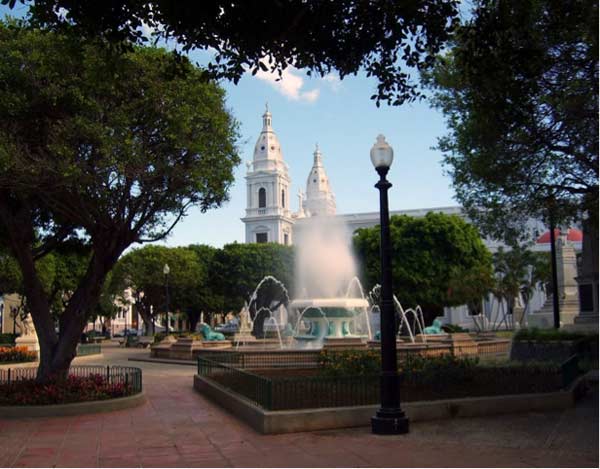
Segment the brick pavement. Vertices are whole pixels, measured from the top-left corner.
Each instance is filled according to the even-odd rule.
[[[142,367],[144,371],[144,386],[149,402],[138,408],[104,414],[56,418],[13,420],[0,419],[0,466],[7,467],[413,467],[598,467],[598,393],[580,402],[576,408],[565,411],[414,423],[408,436],[373,436],[367,427],[350,429],[279,435],[260,435],[194,391],[192,387],[193,367],[162,364],[125,362],[128,356],[149,352],[108,347],[100,363],[128,364]]]

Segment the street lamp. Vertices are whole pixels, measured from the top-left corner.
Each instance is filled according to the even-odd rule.
[[[380,178],[375,186],[380,192],[380,211],[381,243],[380,251],[381,265],[381,281],[380,328],[382,367],[380,380],[381,396],[381,407],[371,419],[372,432],[376,434],[396,434],[409,433],[409,421],[400,407],[400,379],[397,368],[396,334],[392,287],[391,245],[389,223],[388,189],[393,185],[385,178],[393,161],[393,149],[385,140],[384,136],[380,134],[370,152],[371,160]]]
[[[169,268],[168,264],[165,264],[163,268],[163,272],[165,279],[165,284],[166,306],[166,323],[165,334],[168,335],[169,333],[169,297],[168,280],[168,276],[170,272],[170,268]]]

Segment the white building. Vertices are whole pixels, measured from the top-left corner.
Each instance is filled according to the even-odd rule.
[[[289,198],[291,180],[288,174],[288,168],[284,161],[280,143],[272,127],[272,117],[268,107],[263,115],[263,127],[256,143],[252,162],[247,164],[247,201],[246,216],[242,219],[246,227],[246,242],[273,242],[287,245],[292,243],[292,228],[294,221],[291,214]]]

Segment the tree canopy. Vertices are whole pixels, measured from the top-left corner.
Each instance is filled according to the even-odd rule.
[[[465,207],[470,218],[487,234],[513,241],[523,234],[524,221],[531,216],[547,219],[550,209],[557,221],[577,217],[585,210],[597,221],[598,203],[598,4],[595,0],[568,1],[558,0],[480,0],[475,3],[471,18],[456,31],[450,51],[440,56],[432,74],[426,77],[433,91],[432,104],[444,113],[450,133],[439,140],[439,147],[444,153],[444,162],[452,178],[459,202]]]
[[[2,240],[19,264],[29,305],[41,346],[40,380],[52,373],[65,373],[74,355],[77,341],[100,296],[105,278],[123,251],[133,243],[164,238],[192,205],[204,211],[218,206],[227,199],[235,165],[239,163],[236,147],[237,124],[225,108],[224,92],[217,84],[203,80],[203,73],[183,57],[178,60],[164,50],[138,47],[120,54],[70,36],[36,30],[15,22],[0,24],[0,140],[0,220],[3,225]],[[50,301],[35,266],[38,260],[73,239],[78,239],[89,247],[88,263],[60,317],[60,334],[56,334],[50,311]]]
[[[196,2],[125,0],[118,2],[102,2],[86,0],[19,0],[29,6],[32,20],[38,25],[63,31],[67,29],[83,37],[106,39],[113,44],[139,43],[148,39],[145,31],[152,30],[159,38],[176,40],[186,51],[192,49],[208,50],[215,55],[206,67],[213,77],[223,77],[237,82],[246,71],[270,70],[282,72],[289,64],[323,76],[334,69],[341,77],[363,71],[379,80],[374,99],[399,105],[418,96],[417,82],[411,79],[409,70],[427,67],[448,38],[457,21],[459,1],[455,0],[425,0],[417,2],[400,2],[393,0],[365,2],[359,0],[315,1],[293,0],[279,1],[269,0],[260,2],[211,0]],[[13,7],[18,0],[1,0]]]
[[[223,311],[239,311],[245,302],[249,301],[252,294],[262,279],[267,276],[272,276],[284,284],[288,291],[293,291],[294,260],[294,252],[293,247],[274,243],[246,244],[233,243],[224,246],[215,256],[212,273],[217,291],[222,292],[223,304]],[[277,287],[269,284],[259,300],[265,302],[264,306],[269,306],[269,302],[273,299],[280,296]]]
[[[471,284],[474,288],[467,290],[454,291],[451,286],[456,283],[461,283],[470,278],[489,278],[492,272],[491,255],[485,246],[476,228],[455,215],[448,215],[430,212],[424,218],[415,218],[407,216],[392,216],[390,220],[390,232],[392,248],[392,279],[393,291],[404,307],[414,307],[420,305],[428,322],[441,313],[444,306],[461,305],[473,300],[479,300],[487,290],[489,283],[483,282],[479,285]],[[365,285],[370,289],[380,281],[380,226],[359,229],[354,236],[354,245],[361,268],[361,276]]]
[[[212,312],[216,305],[211,304],[213,296],[209,286],[209,267],[210,257],[199,255],[201,251],[213,254],[217,249],[203,246],[168,248],[163,246],[150,245],[127,253],[120,259],[112,273],[111,292],[122,293],[125,288],[131,288],[137,311],[144,320],[147,330],[152,331],[152,324],[160,315],[166,313],[166,286],[168,281],[170,311],[180,311],[185,313],[190,321],[193,330],[202,311]],[[163,270],[165,264],[169,264],[170,272],[166,280]]]

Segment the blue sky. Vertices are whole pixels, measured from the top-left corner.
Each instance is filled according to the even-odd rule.
[[[368,152],[380,132],[394,148],[395,156],[388,178],[393,184],[390,194],[390,208],[394,210],[456,205],[450,179],[443,171],[440,152],[431,149],[446,131],[442,116],[424,101],[397,107],[383,105],[378,109],[370,98],[376,88],[376,81],[363,75],[346,77],[341,82],[335,74],[324,78],[309,78],[302,70],[288,69],[281,82],[275,82],[274,77],[264,74],[244,76],[237,85],[229,82],[221,83],[227,93],[227,105],[240,124],[241,138],[239,144],[240,156],[243,162],[235,171],[235,183],[230,192],[230,200],[221,207],[202,214],[198,209],[191,209],[187,217],[178,224],[164,244],[174,246],[202,243],[218,246],[235,241],[244,242],[244,227],[240,219],[244,214],[246,203],[245,180],[245,162],[252,159],[254,145],[262,126],[262,115],[267,101],[273,116],[273,127],[279,138],[285,160],[289,164],[293,195],[301,188],[305,189],[306,179],[312,163],[314,147],[317,141],[323,154],[324,164],[336,197],[338,213],[354,213],[378,210],[378,195],[373,186],[378,177],[371,164]],[[21,4],[18,9],[9,13],[18,17],[26,12]],[[203,55],[191,53],[192,60],[203,63]],[[8,9],[0,5],[0,15],[4,16]],[[292,201],[292,209],[297,209],[297,196]]]

